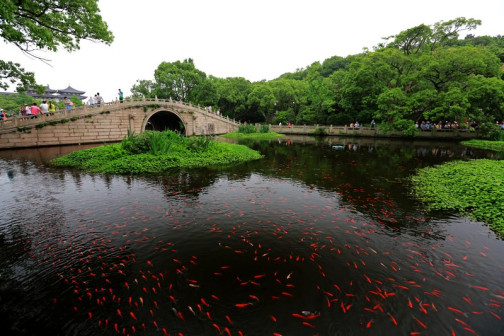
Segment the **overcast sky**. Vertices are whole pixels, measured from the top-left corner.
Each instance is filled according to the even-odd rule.
[[[504,34],[504,0],[336,0],[257,0],[253,1],[237,0],[142,0],[99,0],[99,6],[103,17],[116,38],[111,46],[84,41],[79,51],[71,53],[62,50],[56,53],[38,52],[40,56],[51,59],[51,66],[30,58],[11,45],[0,42],[0,59],[19,62],[27,70],[35,72],[37,81],[54,89],[61,89],[70,85],[74,88],[85,91],[87,96],[100,92],[107,102],[116,99],[119,87],[129,96],[131,88],[137,79],[153,79],[153,72],[162,61],[171,62],[192,58],[197,68],[209,75],[220,77],[244,77],[250,81],[271,80],[286,72],[291,72],[335,55],[344,56],[361,52],[364,47],[371,49],[386,37],[421,24],[431,24],[460,17],[479,19],[483,22],[472,34],[494,36]]]

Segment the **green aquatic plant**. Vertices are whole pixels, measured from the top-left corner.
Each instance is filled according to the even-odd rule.
[[[269,125],[265,124],[262,124],[259,128],[259,133],[268,133],[270,132],[270,128]]]
[[[221,137],[238,140],[242,139],[263,140],[270,140],[277,139],[277,138],[285,136],[284,134],[280,134],[275,132],[263,133],[249,133],[231,132],[233,133],[229,133],[221,135]]]
[[[328,135],[328,134],[325,129],[321,128],[319,128],[315,129],[313,132],[309,132],[313,135],[320,136],[324,136]]]
[[[191,150],[196,151],[200,151],[207,150],[214,140],[214,138],[210,136],[194,136],[196,137],[186,138],[187,147]]]
[[[36,129],[40,129],[48,125],[48,122],[44,122],[40,123],[36,125],[35,126]]]
[[[493,141],[489,140],[471,139],[473,140],[463,141],[460,143],[463,145],[478,148],[491,150],[493,151],[504,152],[504,141]]]
[[[250,124],[243,124],[238,126],[238,131],[236,132],[246,134],[256,133],[257,131],[255,126]]]
[[[17,127],[17,131],[19,132],[23,132],[30,133],[32,128],[31,126],[27,126],[23,127]]]
[[[478,160],[449,162],[438,166],[422,168],[411,179],[414,194],[428,205],[428,209],[439,210],[454,210],[468,215],[477,220],[489,223],[492,229],[504,235],[504,161],[499,161],[483,159]]]

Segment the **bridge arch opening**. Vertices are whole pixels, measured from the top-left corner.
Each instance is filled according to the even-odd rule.
[[[184,124],[180,118],[175,114],[171,112],[167,111],[159,111],[161,112],[154,113],[148,120],[145,126],[145,130],[163,131],[168,130],[175,131],[181,134],[185,134],[185,128]]]

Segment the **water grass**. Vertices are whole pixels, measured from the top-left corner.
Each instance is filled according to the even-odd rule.
[[[499,161],[484,159],[450,162],[438,166],[422,168],[411,179],[414,194],[421,200],[427,203],[429,209],[438,210],[454,210],[468,215],[477,220],[488,223],[492,229],[504,236],[504,161]]]
[[[494,141],[488,140],[474,139],[470,139],[472,140],[462,141],[461,144],[463,145],[476,148],[485,149],[500,152],[504,152],[504,141]]]

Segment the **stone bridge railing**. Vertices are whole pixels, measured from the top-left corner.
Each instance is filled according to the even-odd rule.
[[[123,101],[123,103],[117,101],[104,103],[92,106],[86,105],[75,107],[69,112],[65,109],[58,110],[54,113],[50,115],[39,115],[38,117],[24,116],[16,116],[0,121],[0,134],[7,133],[26,127],[32,127],[45,122],[55,121],[72,118],[78,118],[90,115],[96,115],[106,113],[111,113],[129,108],[146,106],[147,107],[152,107],[156,105],[167,105],[176,110],[187,110],[209,115],[213,118],[217,118],[225,122],[234,124],[238,126],[239,122],[222,115],[220,116],[201,107],[180,101],[167,100],[161,99],[135,99],[131,98]]]
[[[380,130],[378,127],[357,127],[359,128],[345,126],[321,125],[270,125],[270,130],[275,132],[284,134],[301,135],[320,134],[321,129],[325,135],[340,136],[371,137],[404,138],[406,137],[400,132],[393,131],[389,132]],[[418,139],[435,139],[458,140],[478,138],[482,136],[478,130],[474,131],[467,129],[442,129],[438,130],[434,129],[432,130],[424,131],[420,130],[418,134],[413,138]]]

